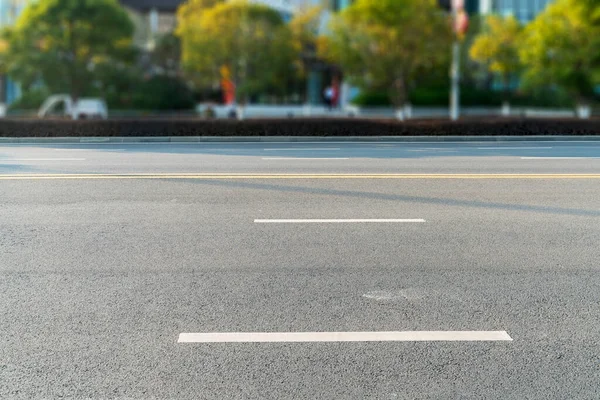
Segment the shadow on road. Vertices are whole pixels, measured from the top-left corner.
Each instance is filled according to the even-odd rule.
[[[254,183],[230,180],[225,181],[211,180],[199,180],[195,179],[185,181],[190,183],[223,187],[287,192],[296,193],[353,197],[364,199],[386,200],[391,201],[437,205],[515,211],[521,211],[562,215],[583,216],[600,217],[600,209],[596,210],[576,209],[570,208],[537,206],[531,205],[498,203],[496,202],[485,202],[474,200],[461,200],[455,199],[389,194],[369,192],[346,190],[315,188],[260,183],[252,182]]]

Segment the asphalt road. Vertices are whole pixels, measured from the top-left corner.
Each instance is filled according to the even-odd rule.
[[[600,393],[600,143],[415,143],[213,144],[17,145],[0,147],[0,398],[245,399],[598,399]],[[513,341],[391,341],[351,342],[180,343],[180,333],[262,333],[365,332],[376,336],[385,331],[411,332],[502,331]]]

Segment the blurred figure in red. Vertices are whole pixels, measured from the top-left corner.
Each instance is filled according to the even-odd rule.
[[[332,84],[331,109],[332,108],[334,109],[338,107],[339,102],[340,98],[340,91],[341,91],[339,78],[334,76]]]
[[[221,78],[221,86],[223,94],[223,100],[225,105],[232,105],[235,103],[236,95],[236,90],[235,83],[231,80],[230,75],[231,75],[228,66],[224,66],[220,68]]]

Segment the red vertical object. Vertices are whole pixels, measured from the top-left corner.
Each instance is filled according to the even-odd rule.
[[[464,0],[452,0],[451,4],[452,6],[452,10],[460,10],[464,9]]]
[[[331,100],[331,104],[333,107],[337,107],[340,97],[340,82],[338,78],[334,78],[332,84],[333,94]]]
[[[221,85],[223,93],[223,100],[226,105],[231,105],[235,103],[236,91],[235,84],[229,79],[224,79],[221,81]]]
[[[454,29],[457,35],[461,36],[465,35],[468,29],[469,24],[469,20],[468,15],[464,9],[464,0],[452,0],[451,4],[452,10],[454,17]]]
[[[469,20],[468,15],[464,10],[460,10],[459,12],[458,10],[455,20],[455,30],[458,35],[465,35],[468,29],[469,25]]]

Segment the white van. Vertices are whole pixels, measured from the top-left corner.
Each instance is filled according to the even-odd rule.
[[[64,106],[64,115],[70,116],[73,120],[82,119],[108,119],[108,112],[106,104],[104,100],[97,98],[83,98],[74,103],[69,95],[53,95],[44,101],[38,112],[38,117],[42,118],[47,116],[61,104]]]

